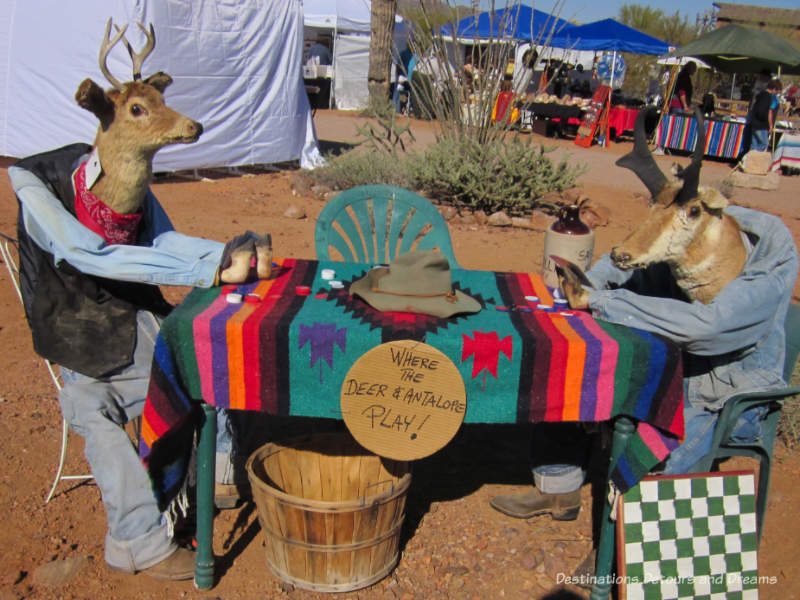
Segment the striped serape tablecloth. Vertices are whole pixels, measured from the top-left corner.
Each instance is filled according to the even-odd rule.
[[[275,278],[237,287],[236,293],[257,295],[254,302],[228,303],[225,288],[194,289],[164,322],[156,343],[149,390],[142,421],[140,453],[165,495],[179,483],[180,473],[153,473],[155,467],[165,470],[177,445],[169,441],[201,399],[213,406],[297,416],[340,418],[339,400],[342,381],[356,360],[377,345],[394,339],[416,339],[436,347],[450,358],[462,375],[467,395],[466,423],[510,423],[608,420],[617,415],[632,416],[639,424],[614,473],[614,481],[623,491],[632,486],[675,447],[683,436],[682,367],[679,347],[656,335],[593,319],[588,313],[577,311],[545,312],[525,298],[536,295],[547,304],[553,299],[539,274],[452,270],[453,286],[481,302],[481,312],[442,319],[419,314],[379,312],[348,292],[349,284],[363,277],[371,265],[284,259],[277,261]],[[333,269],[343,288],[334,290],[320,275],[322,268]],[[297,294],[298,285],[310,287],[310,295]]]
[[[778,142],[773,153],[773,161],[771,167],[771,172],[782,168],[800,169],[800,134],[783,133]]]
[[[710,119],[705,119],[706,132],[705,155],[722,158],[736,159],[741,151],[745,124],[740,122]],[[656,132],[656,142],[660,147],[690,152],[694,150],[697,134],[697,121],[693,116],[676,114],[668,114],[662,119]]]

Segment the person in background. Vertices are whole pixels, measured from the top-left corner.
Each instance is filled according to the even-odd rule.
[[[777,78],[769,81],[764,89],[757,94],[751,106],[747,119],[750,126],[750,150],[764,151],[768,149],[768,143],[775,126],[777,112],[779,107],[779,95],[782,89],[782,82]]]
[[[332,56],[329,47],[325,44],[323,39],[319,38],[308,48],[308,62],[321,65],[332,65]]]
[[[677,77],[673,94],[670,100],[670,111],[675,110],[692,111],[691,105],[693,90],[692,76],[694,75],[697,69],[697,64],[693,61],[688,61],[681,69]]]

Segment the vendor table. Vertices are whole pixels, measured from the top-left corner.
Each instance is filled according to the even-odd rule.
[[[580,124],[584,110],[576,106],[551,103],[528,102],[518,104],[521,116],[521,125],[532,127],[534,118],[540,118],[549,120],[558,123],[563,132],[563,126],[568,124],[576,126]]]
[[[339,393],[345,376],[358,357],[382,343],[397,339],[419,339],[443,352],[458,368],[466,387],[468,423],[507,423],[616,420],[610,479],[623,493],[670,453],[683,435],[681,354],[675,345],[656,335],[593,319],[588,313],[578,311],[550,312],[533,308],[530,295],[552,303],[552,297],[539,274],[452,270],[453,286],[481,302],[482,311],[443,319],[419,314],[379,312],[348,292],[349,284],[364,277],[371,265],[335,262],[277,259],[274,278],[235,288],[253,302],[231,303],[226,299],[231,288],[194,289],[164,322],[156,343],[149,390],[141,430],[140,454],[149,467],[162,502],[168,501],[182,479],[173,467],[174,442],[193,407],[202,400],[205,417],[198,452],[198,548],[196,585],[204,590],[213,584],[212,532],[216,416],[213,407],[264,411],[277,415],[340,418]],[[598,560],[598,575],[610,572],[614,538],[609,519],[604,520]],[[321,276],[322,269],[333,269],[344,288],[334,289]],[[606,597],[610,584],[604,585],[597,597]]]
[[[609,134],[612,138],[620,136],[626,131],[632,131],[634,128],[636,117],[639,113],[638,109],[629,108],[624,106],[612,106],[609,111],[608,122]]]
[[[773,154],[773,162],[771,166],[772,172],[781,168],[787,168],[800,169],[800,134],[783,133],[778,142]]]
[[[706,139],[704,155],[729,159],[737,159],[742,147],[745,124],[741,122],[709,118],[704,120],[706,128]],[[667,114],[661,121],[656,132],[656,143],[663,148],[693,152],[697,134],[697,122],[693,116],[681,114]]]

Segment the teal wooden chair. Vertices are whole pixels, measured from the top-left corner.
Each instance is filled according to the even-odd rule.
[[[396,256],[410,251],[438,248],[449,261],[451,268],[462,268],[456,261],[448,228],[444,219],[432,203],[413,192],[402,188],[386,185],[370,185],[356,187],[345,191],[332,198],[324,207],[316,224],[315,235],[316,254],[319,260],[342,260],[348,262],[387,264]],[[331,255],[331,248],[340,256]]]
[[[736,456],[741,456],[758,459],[760,463],[756,513],[758,538],[760,543],[767,503],[774,443],[782,405],[780,401],[796,394],[800,394],[800,387],[787,386],[787,387],[767,392],[740,394],[729,399],[721,410],[712,441],[711,450],[693,469],[695,473],[711,471],[719,459]],[[786,349],[784,367],[784,380],[790,382],[795,365],[800,354],[800,305],[790,304],[785,324],[786,340]],[[768,411],[765,421],[762,425],[763,436],[753,443],[738,443],[731,439],[731,435],[739,418],[743,412],[757,406],[766,406]]]

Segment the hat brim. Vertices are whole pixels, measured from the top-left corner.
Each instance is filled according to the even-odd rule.
[[[454,290],[456,298],[452,302],[443,296],[430,297],[406,296],[383,293],[373,291],[373,286],[382,270],[386,270],[386,267],[372,268],[365,277],[351,284],[349,290],[351,295],[358,295],[374,308],[383,312],[405,312],[425,314],[442,318],[446,318],[458,313],[475,313],[480,311],[482,307],[478,301],[458,290]]]

